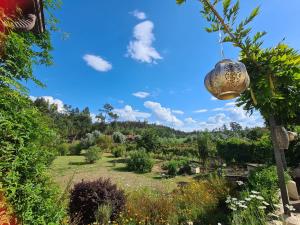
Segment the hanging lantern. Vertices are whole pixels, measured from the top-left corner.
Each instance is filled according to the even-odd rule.
[[[15,31],[22,32],[27,32],[31,31],[38,34],[43,33],[45,29],[45,26],[43,10],[42,0],[0,0],[0,32],[4,33],[5,32],[10,29]]]
[[[212,95],[221,100],[227,100],[238,97],[239,95],[247,89],[250,83],[250,79],[247,72],[246,68],[244,64],[240,62],[235,62],[229,59],[224,59],[216,64],[214,69],[207,74],[205,78],[205,85],[207,89]]]

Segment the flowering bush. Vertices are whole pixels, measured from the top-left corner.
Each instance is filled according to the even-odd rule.
[[[179,221],[181,222],[192,221],[196,221],[203,217],[208,212],[213,210],[218,207],[219,203],[224,199],[224,201],[229,192],[229,188],[225,180],[217,177],[213,177],[207,180],[193,182],[182,188],[174,192],[174,203],[176,204],[178,213]]]
[[[256,225],[266,225],[267,223],[267,218],[268,218],[266,209],[271,205],[269,203],[265,201],[264,197],[261,196],[260,192],[254,191],[250,191],[252,192],[246,192],[242,193],[245,197],[240,200],[236,198],[227,197],[226,203],[230,206],[229,207],[232,211],[232,225],[239,225],[243,224]]]
[[[175,205],[173,204],[173,200],[171,195],[167,195],[160,193],[155,193],[150,191],[146,189],[142,189],[133,192],[128,195],[127,199],[126,208],[123,214],[121,214],[118,223],[123,225],[136,224],[166,225],[169,224],[177,224],[176,211]]]

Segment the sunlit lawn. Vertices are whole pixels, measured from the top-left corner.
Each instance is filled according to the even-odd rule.
[[[143,174],[139,174],[126,171],[126,166],[122,161],[122,159],[116,159],[109,153],[105,153],[100,160],[93,164],[86,164],[84,156],[59,156],[53,163],[50,171],[55,181],[62,189],[66,188],[67,184],[71,182],[73,184],[81,181],[82,180],[94,180],[100,178],[100,177],[109,178],[120,187],[129,190],[145,187],[165,192],[168,192],[174,189],[178,183],[191,181],[192,177],[188,176],[178,176],[174,178],[164,179],[161,178],[160,162],[156,163],[151,173]],[[114,164],[114,160],[118,161]]]

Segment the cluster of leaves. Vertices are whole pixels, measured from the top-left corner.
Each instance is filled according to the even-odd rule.
[[[81,183],[77,183],[71,191],[70,196],[69,211],[71,219],[71,222],[77,222],[78,225],[92,224],[97,220],[96,216],[99,211],[99,208],[105,205],[109,205],[111,208],[111,213],[110,220],[113,221],[123,210],[125,206],[125,195],[123,191],[118,189],[116,185],[112,184],[109,179],[103,179],[101,178],[95,181],[89,182],[82,181]]]
[[[33,73],[32,69],[34,64],[38,65],[43,64],[47,66],[52,65],[52,58],[50,52],[52,49],[50,37],[50,31],[46,31],[41,34],[34,34],[30,32],[25,33],[25,32],[16,33],[14,32],[9,32],[5,38],[5,45],[3,51],[0,58],[0,86],[12,86],[20,90],[26,90],[24,86],[20,82],[23,80],[32,80],[42,87],[42,83],[36,79]],[[59,7],[61,3],[59,0],[46,0],[44,3],[45,10],[48,20],[46,21],[48,26],[49,30],[55,30],[55,24],[57,21],[54,16],[53,11]]]
[[[58,192],[54,186],[46,173],[47,167],[53,160],[55,153],[56,139],[57,137],[55,131],[50,128],[51,119],[43,115],[34,107],[29,99],[15,91],[3,86],[0,90],[0,183],[4,191],[6,199],[12,206],[15,213],[21,220],[23,224],[59,224],[64,214],[64,210],[59,200]]]

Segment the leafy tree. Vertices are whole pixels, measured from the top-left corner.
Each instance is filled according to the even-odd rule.
[[[300,90],[300,55],[296,50],[281,42],[276,46],[272,48],[262,48],[263,43],[262,38],[267,33],[264,31],[251,34],[252,29],[248,24],[259,14],[260,8],[258,7],[253,10],[248,17],[237,22],[240,8],[239,1],[232,2],[231,0],[215,0],[212,2],[209,0],[200,0],[202,7],[201,13],[211,26],[206,28],[206,32],[216,32],[220,31],[224,33],[223,42],[229,42],[240,49],[240,61],[244,63],[246,67],[251,80],[250,88],[243,93],[237,100],[239,106],[243,106],[245,110],[251,113],[255,110],[258,110],[270,126],[281,191],[285,213],[290,213],[286,205],[288,202],[288,198],[284,180],[284,174],[280,152],[276,138],[275,129],[276,125],[283,126],[299,124],[300,104],[299,98]],[[217,10],[218,6],[222,1],[222,14]],[[186,0],[177,0],[177,3],[182,4]]]
[[[141,138],[137,140],[137,144],[139,148],[143,148],[146,149],[147,152],[156,152],[159,148],[161,144],[158,136],[155,130],[153,129],[148,129],[142,134]]]
[[[235,132],[238,132],[242,130],[242,127],[239,123],[235,122],[231,122],[230,125],[231,130]]]
[[[214,151],[214,147],[215,147],[212,142],[209,134],[205,132],[205,133],[202,134],[198,136],[197,141],[198,151],[199,157],[202,162],[203,166],[205,166],[205,165],[210,153]]]
[[[104,104],[103,108],[99,110],[101,112],[95,117],[100,120],[100,122],[104,123],[108,120],[110,122],[114,122],[119,118],[118,114],[114,113],[114,108],[111,104],[107,103],[105,104]]]

